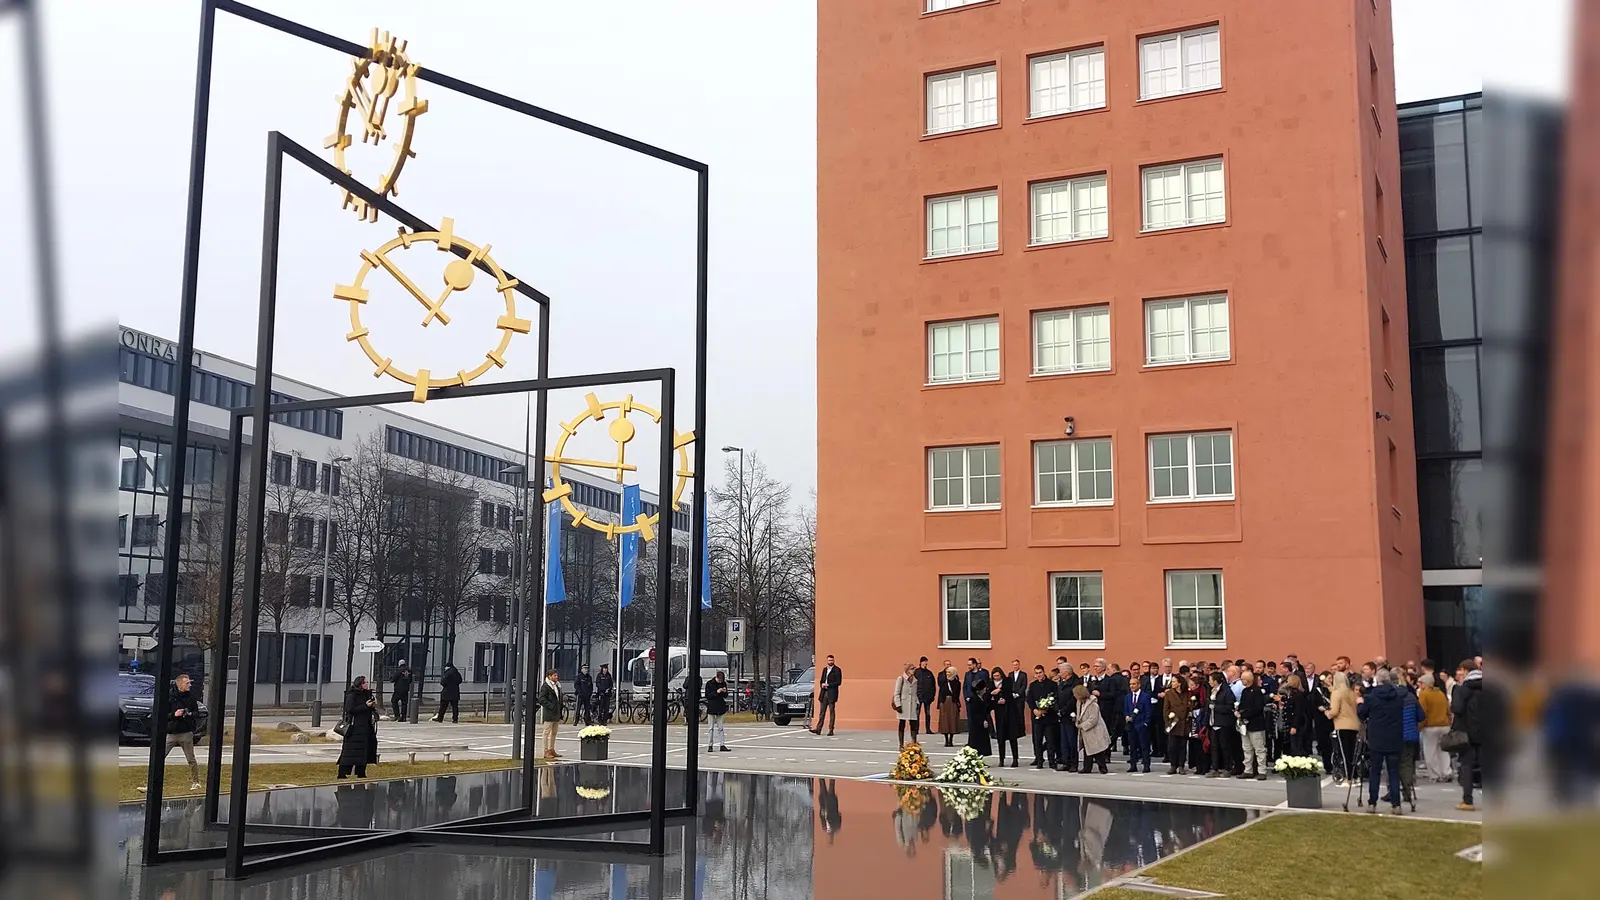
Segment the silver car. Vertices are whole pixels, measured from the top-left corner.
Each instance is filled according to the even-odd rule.
[[[786,726],[796,719],[806,722],[810,721],[814,699],[814,688],[816,673],[814,666],[808,668],[794,681],[777,689],[774,693],[774,702],[772,720],[775,725]]]

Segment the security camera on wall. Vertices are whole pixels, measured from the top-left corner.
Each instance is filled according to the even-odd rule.
[[[1075,431],[1075,424],[1074,417],[1070,416],[1066,416],[1064,420],[1065,422],[1065,433],[1068,437],[1074,435]]]

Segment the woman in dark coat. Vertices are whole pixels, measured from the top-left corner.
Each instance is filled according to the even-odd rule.
[[[994,729],[999,755],[999,766],[1005,766],[1006,752],[1008,744],[1012,755],[1012,767],[1018,767],[1018,739],[1025,734],[1026,699],[1016,691],[1012,679],[1008,678],[1003,670],[997,667],[991,674],[994,687],[992,692]]]
[[[962,693],[962,681],[952,665],[939,675],[937,685],[937,702],[939,714],[939,733],[945,736],[945,747],[953,746],[953,736],[959,733],[959,724],[961,716],[960,708]]]
[[[343,714],[349,724],[345,732],[338,761],[338,778],[345,779],[353,772],[357,778],[366,778],[366,766],[378,762],[377,741],[375,722],[377,715],[372,689],[368,688],[366,676],[357,676],[345,696]]]
[[[994,686],[989,679],[989,675],[980,668],[976,672],[976,677],[972,685],[972,697],[968,704],[967,714],[968,722],[968,737],[967,746],[972,747],[985,757],[993,753],[990,741],[989,726],[990,696]]]

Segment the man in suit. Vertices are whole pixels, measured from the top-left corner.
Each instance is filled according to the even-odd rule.
[[[1019,659],[1013,659],[1008,681],[1018,697],[1027,698],[1027,687],[1029,683],[1027,673],[1023,670]],[[1031,729],[1031,715],[1024,715],[1024,721]]]
[[[1026,696],[1031,724],[1034,757],[1031,766],[1035,768],[1055,768],[1058,754],[1057,739],[1054,732],[1058,731],[1057,713],[1054,708],[1056,685],[1046,674],[1044,667],[1040,665],[1034,668],[1034,678],[1027,688]],[[1047,697],[1051,698],[1051,706],[1040,710],[1039,703]]]
[[[967,670],[963,676],[962,682],[963,686],[963,709],[970,709],[974,698],[973,686],[983,675],[982,663],[976,658],[968,658]]]
[[[1087,674],[1087,664],[1082,664],[1076,672],[1069,661],[1063,656],[1058,658],[1058,668],[1059,678],[1055,684],[1056,692],[1055,705],[1057,716],[1056,770],[1061,771],[1078,772],[1077,731],[1075,716],[1076,701],[1072,691],[1085,681],[1080,673]]]
[[[1123,700],[1122,712],[1129,744],[1129,772],[1137,771],[1141,766],[1144,773],[1149,773],[1151,761],[1150,728],[1152,713],[1152,695],[1136,680]]]
[[[826,664],[819,676],[817,693],[818,701],[818,711],[815,725],[811,730],[813,734],[821,735],[824,719],[826,718],[829,736],[833,736],[836,717],[836,706],[842,681],[842,672],[836,664],[834,656],[830,655],[826,657]]]
[[[1118,670],[1110,669],[1102,678],[1099,685],[1102,717],[1107,726],[1113,748],[1120,743],[1125,750],[1131,750],[1126,741],[1126,724],[1122,714],[1124,697],[1129,693],[1130,679]]]

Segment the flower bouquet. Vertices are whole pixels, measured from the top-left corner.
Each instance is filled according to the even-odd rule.
[[[1313,809],[1321,808],[1321,777],[1324,773],[1324,767],[1320,759],[1314,757],[1294,756],[1283,756],[1278,759],[1273,769],[1285,778],[1288,806],[1292,808]]]
[[[1054,705],[1055,696],[1047,695],[1036,701],[1035,708],[1042,711],[1051,709]]]
[[[595,761],[608,759],[608,743],[612,732],[608,727],[600,725],[591,725],[580,730],[579,734],[580,742],[580,759],[585,760]]]
[[[926,780],[932,777],[931,769],[925,752],[919,743],[908,743],[901,749],[897,762],[890,777],[899,781],[915,781]]]
[[[1274,765],[1274,771],[1288,779],[1294,779],[1319,777],[1326,773],[1320,759],[1315,757],[1297,756],[1281,756]]]
[[[942,783],[972,784],[988,786],[994,784],[989,774],[985,757],[970,747],[964,747],[945,766],[935,780]]]
[[[956,812],[963,821],[972,821],[988,810],[991,794],[985,790],[974,788],[956,788],[946,787],[939,790],[939,794],[946,806]]]
[[[593,787],[580,785],[575,789],[579,797],[588,800],[603,800],[611,794],[609,788],[603,787]]]

